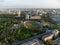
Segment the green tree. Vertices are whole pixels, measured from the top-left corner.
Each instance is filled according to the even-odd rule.
[[[50,40],[49,40],[45,42],[45,45],[54,45],[54,43]]]

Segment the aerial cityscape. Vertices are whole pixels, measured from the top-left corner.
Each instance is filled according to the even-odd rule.
[[[60,0],[0,0],[0,45],[60,45]]]
[[[33,8],[35,9],[31,8],[33,9],[26,8],[24,9],[0,9],[0,45],[60,45],[60,9],[41,9],[37,8],[39,9]]]

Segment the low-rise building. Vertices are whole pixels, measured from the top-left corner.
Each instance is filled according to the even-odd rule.
[[[18,29],[19,28],[19,24],[18,23],[14,23],[14,25],[10,28],[13,29]]]
[[[14,24],[14,26],[20,26],[18,24]]]
[[[43,22],[42,24],[45,26],[50,26],[50,22]]]
[[[44,41],[50,40],[54,38],[52,37],[55,36],[51,33],[48,34],[43,36],[42,39]]]
[[[20,45],[44,45],[42,41],[39,41],[38,39],[35,39],[31,40]]]
[[[29,19],[30,17],[31,16],[27,14],[26,17],[26,19]]]
[[[60,37],[55,40],[53,40],[54,45],[60,45]]]
[[[40,15],[36,15],[32,16],[27,14],[26,17],[26,19],[34,20],[41,19],[41,16]]]
[[[54,38],[58,36],[59,32],[56,28],[55,30],[52,30],[52,34],[54,34]]]
[[[41,19],[41,16],[37,15],[35,16],[31,16],[30,19]]]

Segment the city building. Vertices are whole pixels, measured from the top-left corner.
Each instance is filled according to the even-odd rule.
[[[21,15],[21,11],[19,9],[18,13],[18,17],[22,16]]]
[[[43,22],[43,24],[42,22],[43,26],[50,26],[52,24],[49,22]]]
[[[55,38],[59,35],[59,31],[56,29],[54,30],[52,30],[52,34],[54,34],[54,38]]]
[[[14,24],[14,26],[20,26],[18,24]]]
[[[30,19],[41,19],[41,16],[37,15],[35,16],[30,16]]]
[[[56,38],[58,39],[51,41],[55,44],[53,45],[60,45],[60,37]]]
[[[19,24],[18,23],[14,23],[12,27],[10,28],[13,29],[18,29],[19,28]]]
[[[26,17],[26,19],[30,19],[30,15],[27,14]]]
[[[53,37],[54,35],[50,33],[48,34],[43,36],[42,39],[44,41],[50,40],[54,38]]]
[[[44,45],[42,41],[40,39],[40,41],[37,39],[32,39],[34,40],[29,40],[29,41],[22,44],[20,45]]]

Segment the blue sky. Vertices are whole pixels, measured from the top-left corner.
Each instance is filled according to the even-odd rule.
[[[0,0],[0,8],[15,8],[13,7],[17,8],[15,7],[20,8],[60,8],[60,0]]]

